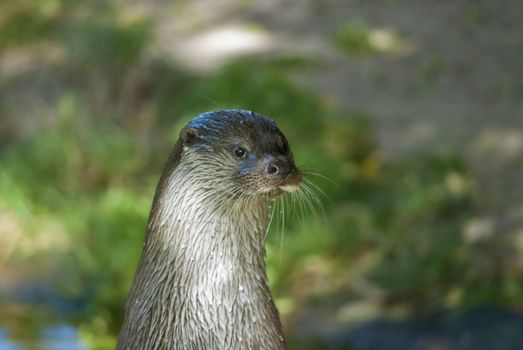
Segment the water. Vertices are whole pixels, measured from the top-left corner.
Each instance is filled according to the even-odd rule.
[[[0,327],[0,350],[23,350],[27,349],[60,350],[88,350],[88,346],[79,338],[78,331],[73,326],[66,324],[57,324],[52,326],[42,327],[38,335],[37,333],[34,337],[29,337],[26,339],[16,340],[12,338],[6,329]]]
[[[78,333],[76,329],[71,326],[63,324],[43,329],[41,336],[41,340],[44,349],[55,350],[87,350],[87,346],[78,338]]]
[[[23,282],[0,285],[0,350],[88,350],[89,347],[72,321],[79,318],[87,305],[87,300],[71,300],[62,296],[52,288],[50,284],[45,281],[23,281]]]
[[[0,350],[18,350],[25,349],[19,343],[12,341],[8,339],[8,335],[6,330],[2,328],[0,328]]]

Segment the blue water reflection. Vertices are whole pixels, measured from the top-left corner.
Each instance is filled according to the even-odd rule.
[[[23,347],[15,342],[11,341],[7,339],[8,337],[6,330],[0,328],[0,350],[19,350],[23,349]]]
[[[46,350],[88,350],[87,346],[78,339],[78,333],[76,329],[68,325],[62,324],[50,327],[42,331],[42,338],[43,348]]]
[[[46,328],[41,331],[38,339],[36,339],[36,343],[40,344],[40,348],[47,350],[88,350],[87,345],[79,339],[77,330],[72,326],[65,324],[58,324]],[[4,329],[0,328],[0,350],[22,350],[30,348],[28,344],[25,345],[23,341],[17,341],[10,339],[8,332]],[[34,344],[34,341],[30,341],[31,344]]]

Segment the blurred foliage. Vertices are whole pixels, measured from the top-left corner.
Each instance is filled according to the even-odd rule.
[[[384,28],[373,28],[363,21],[355,20],[351,20],[337,27],[335,32],[332,37],[332,43],[337,49],[348,56],[369,56],[373,54],[386,53],[400,53],[409,49],[410,45],[406,40],[390,29]]]
[[[420,154],[385,163],[379,153],[368,116],[359,111],[341,112],[329,96],[318,96],[289,79],[290,72],[302,69],[302,60],[248,58],[233,62],[207,77],[182,72],[175,64],[145,55],[153,26],[145,19],[125,21],[106,2],[42,0],[1,3],[0,8],[0,48],[20,47],[46,41],[66,52],[63,60],[40,68],[51,72],[56,81],[40,88],[48,103],[47,117],[34,116],[34,131],[4,140],[0,149],[0,215],[14,215],[24,248],[6,257],[6,265],[24,266],[53,282],[61,294],[69,298],[87,300],[80,322],[85,338],[100,348],[111,348],[122,319],[124,303],[141,251],[148,212],[161,167],[182,125],[201,112],[223,108],[251,109],[276,119],[290,140],[298,163],[308,172],[307,183],[313,193],[308,202],[286,202],[287,211],[275,220],[268,242],[268,271],[281,313],[290,316],[300,308],[318,303],[340,306],[352,300],[372,296],[383,307],[399,304],[414,312],[429,312],[451,307],[465,307],[479,303],[498,303],[522,307],[523,290],[519,279],[521,268],[511,262],[513,251],[508,242],[487,237],[469,243],[463,233],[470,219],[478,210],[473,178],[459,154]],[[350,53],[370,53],[373,49],[368,40],[368,27],[352,22],[339,30],[334,43]],[[11,88],[19,77],[0,81],[0,92]],[[8,109],[2,108],[0,118],[8,118]],[[27,101],[38,109],[36,99]],[[280,201],[277,211],[284,209]]]
[[[333,40],[335,45],[341,50],[349,55],[354,54],[370,54],[375,51],[370,39],[370,28],[365,23],[357,21],[352,21],[346,23],[337,29]]]

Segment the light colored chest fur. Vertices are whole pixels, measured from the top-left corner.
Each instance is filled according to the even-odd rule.
[[[191,180],[180,178],[169,182],[150,219],[148,237],[127,306],[127,312],[120,338],[118,349],[284,349],[279,318],[268,289],[264,263],[264,239],[266,232],[268,210],[266,202],[246,202],[243,198],[223,205],[216,205],[221,195],[198,186],[197,179]]]

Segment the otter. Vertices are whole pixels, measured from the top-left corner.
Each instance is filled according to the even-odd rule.
[[[286,349],[282,327],[277,309],[271,297],[264,262],[265,252],[264,241],[268,228],[270,202],[284,193],[296,190],[301,182],[301,172],[296,166],[287,140],[274,121],[253,112],[241,110],[223,110],[201,114],[183,128],[166,164],[156,190],[148,223],[144,247],[127,302],[123,324],[116,349]]]

